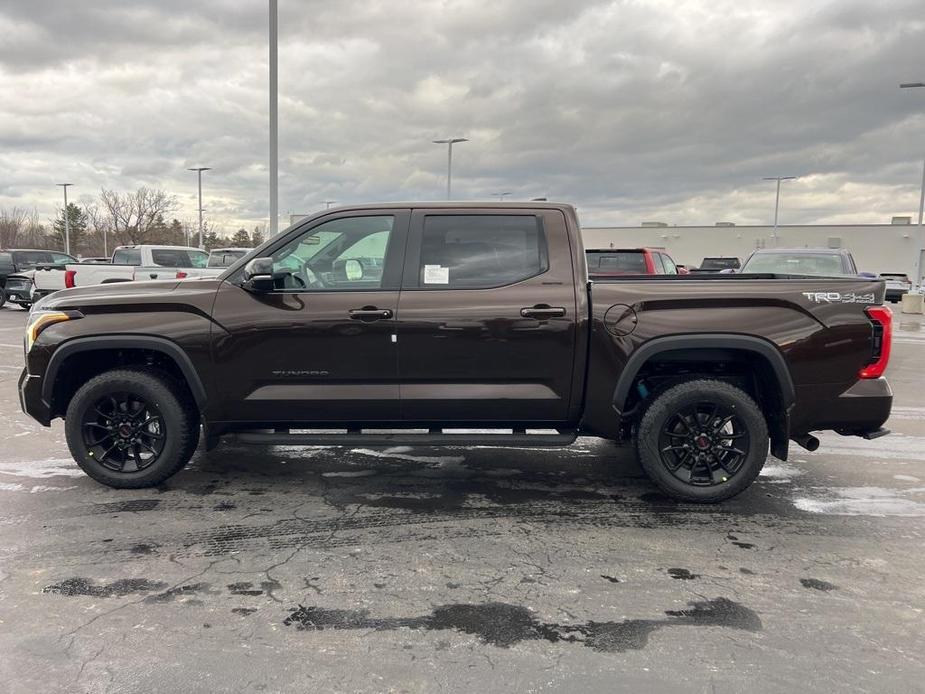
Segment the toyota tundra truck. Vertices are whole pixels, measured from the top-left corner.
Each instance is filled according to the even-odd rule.
[[[884,281],[852,277],[806,277],[766,274],[628,276],[589,282],[578,220],[573,206],[548,203],[427,203],[346,207],[324,211],[285,230],[212,279],[121,283],[63,290],[35,304],[25,335],[26,367],[18,382],[22,408],[43,425],[63,417],[67,442],[75,461],[91,478],[115,488],[156,486],[185,466],[202,438],[207,451],[226,436],[247,444],[378,446],[567,446],[581,435],[633,443],[646,474],[669,495],[692,502],[716,502],[742,492],[757,477],[769,453],[786,460],[790,441],[814,450],[820,429],[869,438],[884,435],[893,395],[883,374],[891,353],[891,311],[883,306]]]

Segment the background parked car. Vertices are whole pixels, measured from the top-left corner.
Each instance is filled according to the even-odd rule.
[[[179,279],[204,276],[211,277],[221,275],[221,268],[207,268],[208,255],[205,251],[193,247],[161,245],[133,245],[116,247],[110,262],[103,264],[75,262],[64,266],[47,267],[37,266],[33,279],[33,301],[62,289],[118,282],[166,279]]]
[[[248,248],[217,248],[210,251],[208,260],[207,267],[212,268],[223,268],[231,266],[235,262],[254,249]]]
[[[858,276],[858,271],[855,262],[850,252],[844,249],[812,248],[797,248],[795,249],[760,249],[755,251],[747,258],[740,271],[744,273],[759,274],[769,273],[808,276]]]
[[[68,263],[77,262],[75,258],[65,253],[54,251],[38,249],[8,249],[0,252],[0,307],[7,301],[28,308],[31,304],[32,274],[37,266],[63,266]]]
[[[589,278],[601,278],[632,275],[674,275],[681,274],[671,257],[661,249],[645,248],[633,249],[586,249],[586,256]]]
[[[107,264],[111,263],[111,258],[105,256],[101,257],[83,257],[79,258],[79,262],[83,264],[85,263],[90,264]]]
[[[906,273],[880,273],[879,278],[886,280],[886,291],[885,300],[891,302],[900,302],[902,295],[909,293],[912,289],[912,282]]]
[[[737,257],[705,257],[698,268],[690,268],[690,272],[695,273],[714,273],[721,272],[725,270],[738,270],[741,266],[741,260]]]

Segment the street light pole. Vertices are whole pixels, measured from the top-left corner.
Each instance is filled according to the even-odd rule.
[[[67,195],[67,188],[75,184],[70,183],[59,183],[55,185],[63,187],[64,199],[64,211],[65,233],[65,252],[70,255],[69,221],[69,217]]]
[[[493,196],[497,196],[499,201],[499,202],[503,202],[505,196],[511,195],[511,192],[495,192],[497,193],[492,193]]]
[[[187,169],[198,173],[198,203],[199,239],[199,247],[204,249],[203,228],[203,218],[202,195],[202,172],[210,170],[212,169],[209,167],[196,167]]]
[[[772,180],[776,181],[776,194],[774,212],[773,233],[772,231],[773,244],[776,248],[778,239],[777,234],[779,214],[779,206],[781,185],[781,181],[786,180],[792,180],[796,178],[795,176],[778,176],[776,177],[764,177],[763,180]]]
[[[269,206],[270,219],[269,238],[274,237],[278,231],[278,4],[277,0],[269,0],[269,140],[270,197]]]
[[[434,140],[433,143],[438,144],[447,144],[448,149],[447,170],[447,200],[451,200],[452,163],[452,156],[453,144],[463,142],[467,142],[468,138],[445,138],[447,139]]]
[[[923,238],[923,212],[925,212],[925,163],[923,163],[923,171],[922,184],[920,194],[920,199],[918,221],[918,248],[914,258],[914,282],[913,287],[922,286],[922,274],[921,259],[923,246],[925,246],[925,238]],[[913,88],[920,88],[925,87],[925,83],[921,82],[916,82],[912,83],[900,83],[900,89]]]

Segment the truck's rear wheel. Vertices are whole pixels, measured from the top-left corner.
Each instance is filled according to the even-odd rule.
[[[672,387],[657,397],[645,411],[637,431],[637,449],[641,464],[648,475],[659,487],[673,497],[687,501],[709,503],[730,498],[747,488],[759,474],[768,455],[769,441],[767,423],[759,407],[747,393],[728,383],[712,380],[695,380]]]
[[[65,430],[68,446],[76,462],[89,476],[106,485],[117,488],[139,488],[157,485],[179,471],[190,459],[198,441],[199,427],[198,412],[179,387],[165,375],[140,369],[117,369],[100,374],[87,382],[72,397],[65,416]]]

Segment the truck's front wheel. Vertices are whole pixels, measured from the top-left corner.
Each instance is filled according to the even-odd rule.
[[[708,503],[728,499],[746,489],[760,473],[768,454],[769,439],[766,421],[759,407],[746,392],[728,383],[712,380],[696,380],[677,385],[660,394],[645,411],[637,431],[637,449],[641,464],[648,475],[658,486],[673,497],[687,501]]]
[[[157,485],[181,469],[188,461],[195,449],[199,431],[198,412],[179,387],[165,375],[140,369],[126,368],[105,372],[91,379],[74,394],[67,409],[65,420],[65,434],[70,451],[78,465],[90,476],[103,484],[117,488],[139,488]]]

